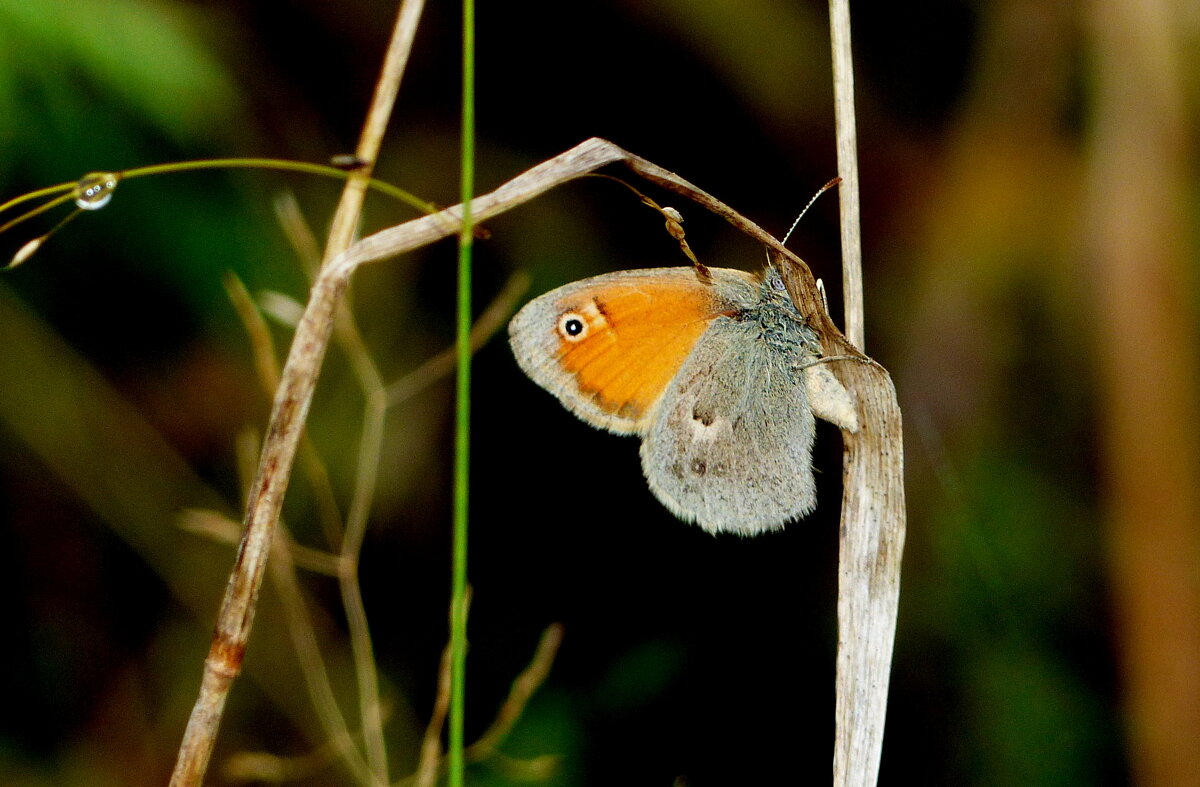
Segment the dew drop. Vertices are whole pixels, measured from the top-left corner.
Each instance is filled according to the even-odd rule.
[[[119,180],[119,174],[108,172],[94,172],[86,175],[77,182],[74,194],[76,206],[84,210],[97,210],[107,205],[112,197]]]

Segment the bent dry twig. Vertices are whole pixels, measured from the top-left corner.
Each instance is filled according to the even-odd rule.
[[[860,757],[877,763],[886,699],[888,668],[894,632],[904,520],[899,411],[888,373],[874,363],[832,363],[839,380],[858,397],[860,430],[846,437],[842,529],[855,553],[843,562],[839,607],[838,727],[880,731],[863,746],[848,746],[847,755],[854,770]],[[362,265],[389,258],[456,234],[461,227],[462,205],[379,232],[360,240],[322,269],[296,332],[273,404],[269,427],[246,509],[243,534],[205,669],[202,690],[191,722],[204,736],[189,739],[188,745],[204,746],[203,760],[206,764],[229,688],[239,672],[283,498],[332,329],[336,310],[355,270]],[[785,269],[789,291],[830,352],[866,358],[843,336],[825,312],[813,276],[803,262],[750,220],[681,178],[602,139],[591,139],[534,167],[471,203],[474,220],[484,221],[535,198],[557,186],[609,164],[620,163],[650,181],[697,202],[772,249]]]

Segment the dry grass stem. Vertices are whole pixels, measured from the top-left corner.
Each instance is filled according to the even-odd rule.
[[[511,757],[495,751],[488,757],[488,764],[491,768],[512,781],[533,783],[544,782],[552,777],[558,769],[562,759],[555,755],[543,755],[526,760]]]
[[[372,173],[395,102],[424,5],[424,0],[402,0],[381,71],[355,153],[356,160],[361,164],[348,179],[333,220],[324,256],[326,262],[343,251],[350,245],[360,215],[369,177]]]
[[[231,271],[227,271],[223,277],[223,284],[229,299],[235,310],[249,340],[256,373],[265,393],[268,397],[272,396],[279,383],[279,367],[276,358],[276,347],[269,328],[252,297],[239,277]]]
[[[530,699],[548,676],[563,638],[563,626],[557,623],[549,626],[544,630],[530,663],[514,681],[509,694],[492,723],[479,739],[464,750],[464,757],[472,763],[487,759],[501,769],[525,780],[547,778],[557,765],[559,759],[553,756],[541,757],[530,760],[517,760],[501,754],[497,748],[511,730],[524,711]],[[450,692],[450,670],[449,647],[443,653],[439,675],[438,692],[429,724],[425,732],[419,766],[411,779],[402,780],[400,784],[416,787],[433,787],[444,763],[441,757],[440,735],[449,706]]]
[[[412,780],[415,787],[435,787],[441,760],[441,734],[449,709],[451,689],[451,670],[450,649],[448,645],[443,651],[439,669],[436,697],[429,722],[424,733],[418,766]]]
[[[359,688],[359,705],[373,773],[387,781],[387,769],[383,738],[382,716],[378,693],[378,679],[366,611],[358,578],[359,556],[366,528],[369,505],[374,493],[377,468],[383,440],[384,412],[381,395],[374,393],[368,399],[361,438],[354,495],[347,518],[345,535],[340,553],[342,569],[339,584]]]
[[[348,180],[332,224],[323,260],[329,261],[349,246],[359,219],[369,177],[372,173],[385,130],[391,115],[424,0],[405,0],[402,5],[355,155],[362,165]],[[359,688],[359,702],[369,763],[373,774],[383,783],[388,782],[388,766],[378,698],[378,683],[366,616],[357,577],[358,553],[365,525],[363,493],[374,491],[374,463],[369,470],[360,463],[341,553],[349,562],[339,584],[347,617]],[[368,395],[367,413],[360,445],[360,460],[377,454],[382,433],[382,412],[371,404],[378,399],[371,391]],[[372,390],[382,386],[378,374],[366,351],[350,353],[361,381]],[[342,342],[353,342],[359,335],[343,305],[335,303],[341,318],[336,320]]]
[[[179,516],[178,525],[182,530],[221,544],[236,546],[240,538],[241,524],[231,519],[220,511],[199,509],[185,509]],[[340,558],[327,552],[298,544],[287,538],[286,534],[281,532],[282,548],[286,548],[296,566],[312,573],[335,578],[340,575]]]
[[[280,784],[296,781],[309,776],[327,765],[337,755],[332,746],[324,746],[304,755],[292,757],[283,757],[267,752],[241,752],[225,759],[221,768],[222,775],[230,782],[239,783],[250,782],[270,784]]]
[[[327,468],[310,440],[306,436],[303,441],[301,458],[305,472],[318,504],[321,520],[329,545],[336,550],[342,542],[345,525],[330,482]],[[299,205],[292,194],[286,193],[276,199],[276,212],[279,222],[303,269],[311,282],[315,282],[321,265],[321,249],[309,222],[305,219]],[[346,331],[339,330],[339,336],[344,344]],[[364,375],[359,374],[360,383]]]
[[[256,372],[269,400],[278,386],[280,373],[275,344],[261,311],[239,278],[230,270],[224,277],[225,289],[248,336]],[[325,464],[306,434],[302,438],[301,457],[305,474],[313,493],[322,527],[331,546],[340,543],[344,527],[341,515]]]
[[[504,326],[508,317],[512,314],[516,303],[529,287],[529,276],[521,271],[512,275],[502,289],[476,321],[471,333],[471,351],[476,351]],[[456,363],[456,349],[452,346],[430,358],[415,369],[389,385],[386,390],[386,400],[388,408],[396,406],[453,371]]]
[[[838,174],[842,181],[839,190],[841,240],[845,321],[845,334],[856,347],[865,351],[865,334],[857,148],[849,0],[830,0],[830,16]]]
[[[437,692],[431,717],[424,734],[418,767],[412,779],[419,784],[432,786],[435,782],[440,759],[440,743],[441,731],[449,711],[452,691],[452,650],[449,642],[444,648],[440,662],[438,675]],[[474,590],[468,585],[461,602],[463,606],[461,612],[465,622],[468,613]],[[452,598],[449,619],[452,624],[454,617],[454,601]],[[402,784],[411,780],[402,780]]]
[[[555,622],[544,630],[531,661],[512,684],[509,694],[493,722],[476,742],[467,747],[465,754],[469,759],[478,760],[490,755],[511,731],[533,695],[547,678],[563,639],[563,625]]]
[[[901,562],[906,530],[901,413],[891,378],[881,366],[843,363],[834,371],[845,387],[858,396],[860,430],[844,433],[843,505],[839,544],[838,641],[836,683],[834,786],[869,787],[878,783],[900,588]],[[826,352],[837,354],[843,341],[848,349],[865,350],[865,331],[856,128],[849,0],[829,0],[838,164],[844,308],[847,339],[832,334],[833,346],[825,344]]]
[[[358,581],[358,556],[366,526],[367,511],[374,492],[378,454],[381,449],[384,411],[381,378],[363,343],[349,310],[339,304],[336,323],[340,344],[351,349],[348,353],[368,399],[360,444],[358,471],[341,550],[344,572],[339,583],[350,632],[350,638],[359,684],[359,704],[371,770],[380,782],[388,782],[386,750],[378,699],[378,681],[369,633],[369,627]],[[424,5],[424,0],[404,0],[401,5],[382,69],[355,154],[361,165],[348,180],[332,224],[324,256],[327,261],[346,249],[352,240],[366,190],[398,92]]]
[[[357,749],[345,719],[338,705],[329,677],[328,672],[300,584],[297,579],[291,553],[285,541],[277,540],[277,547],[272,554],[271,577],[284,609],[287,625],[311,701],[328,736],[328,746],[346,766],[357,782],[366,785],[374,782],[373,774]]]
[[[299,758],[276,757],[264,753],[255,755],[236,754],[237,765],[225,764],[227,776],[232,769],[241,774],[241,780],[284,780],[324,763],[340,757],[358,784],[371,783],[371,776],[361,755],[354,747],[354,740],[337,705],[311,617],[307,613],[306,601],[294,569],[300,567],[328,576],[339,577],[343,574],[340,557],[297,545],[288,536],[281,523],[272,555],[271,576],[283,610],[288,632],[313,706],[326,734],[326,743],[318,752]],[[240,525],[216,511],[190,510],[180,516],[180,528],[220,543],[237,544]],[[269,778],[270,774],[278,775],[278,779]]]
[[[382,409],[377,414],[368,409],[361,443],[374,446],[374,453],[360,460],[355,495],[357,510],[352,504],[350,520],[339,556],[328,561],[339,581],[360,688],[359,702],[364,720],[370,719],[383,735],[375,666],[364,607],[357,578],[358,554],[366,524],[365,503],[373,495],[375,472],[382,440]],[[273,572],[292,638],[312,700],[331,740],[343,744],[340,753],[360,783],[369,783],[370,779],[358,754],[352,747],[345,721],[337,705],[291,562],[295,554],[284,545],[286,570]],[[278,372],[272,343],[264,321],[243,286],[231,274],[227,279],[227,288],[250,337],[262,383],[270,395],[278,386]],[[344,304],[339,310],[340,337],[350,356],[357,359],[356,368],[375,369],[355,324]],[[322,461],[309,440],[304,437],[305,450],[311,456],[308,465],[316,474],[318,496],[325,491],[335,519],[325,516],[326,523],[335,522],[341,532],[341,522]],[[378,401],[381,382],[367,401]],[[285,534],[281,525],[276,540],[282,542]],[[276,570],[281,558],[276,557]]]
[[[358,784],[367,785],[372,783],[372,774],[357,748],[336,699],[317,635],[295,569],[292,547],[293,542],[282,519],[278,522],[272,550],[271,578],[283,609],[286,627],[312,704],[315,709],[329,747],[338,755]],[[255,436],[247,429],[238,443],[238,465],[244,488],[248,488],[253,479],[255,460],[261,446]]]
[[[363,424],[360,440],[355,484],[340,555],[339,585],[346,614],[357,672],[360,677],[360,703],[376,703],[376,707],[368,712],[378,715],[377,678],[366,613],[358,580],[358,561],[369,518],[370,504],[374,497],[387,411],[395,401],[389,394],[393,387],[385,387],[349,308],[342,302],[335,316],[335,334],[339,344],[356,370],[365,398]],[[516,300],[527,285],[527,277],[518,273],[478,319],[472,329],[472,348],[477,349],[502,327]],[[407,375],[406,390],[415,392],[419,387],[435,382],[439,374],[424,374],[419,380]],[[418,371],[431,369],[439,358],[449,354],[451,362],[447,368],[434,370],[444,375],[453,371],[454,352],[451,348],[420,367]]]
[[[310,282],[315,281],[321,262],[322,253],[320,245],[293,192],[283,192],[277,196],[274,204],[277,220],[303,269]]]

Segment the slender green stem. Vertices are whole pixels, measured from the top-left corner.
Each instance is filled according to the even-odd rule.
[[[474,0],[463,0],[462,120],[461,165],[461,201],[463,205],[463,221],[459,239],[458,268],[456,414],[454,513],[453,580],[450,647],[451,653],[451,699],[449,713],[449,782],[452,787],[462,787],[464,778],[464,742],[466,634],[467,560],[467,528],[468,514],[471,350],[470,335],[472,319],[471,294],[473,233],[471,207],[474,184]]]
[[[78,182],[70,182],[43,188],[18,196],[0,204],[0,214],[1,214],[22,203],[45,197],[49,197],[64,192],[73,192]],[[56,199],[47,206],[38,209],[29,215],[34,215],[73,198],[73,193],[68,193]],[[5,225],[5,229],[18,221],[12,221]]]
[[[211,169],[266,169],[322,175],[344,180],[349,178],[353,173],[333,166],[304,162],[267,158],[228,158],[179,162],[133,168],[119,173],[122,179],[192,170]],[[437,206],[389,183],[368,177],[367,182],[369,188],[394,198],[426,213],[436,212]]]
[[[73,199],[73,194],[66,194],[55,198],[22,215],[17,218],[0,225],[0,233],[2,233],[19,223],[37,216]]]
[[[321,175],[344,180],[349,178],[352,173],[332,166],[305,162],[266,158],[223,158],[177,162],[139,167],[113,173],[121,180],[186,171],[220,169],[259,169],[296,172]],[[367,182],[369,188],[398,200],[426,213],[435,213],[439,207],[385,181],[369,178]],[[74,181],[39,189],[0,203],[0,214],[22,203],[64,192],[73,192],[79,181]],[[72,194],[65,195],[5,225],[0,231],[72,198]]]

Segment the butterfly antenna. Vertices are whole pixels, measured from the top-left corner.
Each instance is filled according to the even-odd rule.
[[[815,202],[822,194],[840,183],[841,177],[835,177],[824,185],[815,193],[802,210],[784,236],[781,242],[786,245],[787,241],[792,233],[803,217]]]

